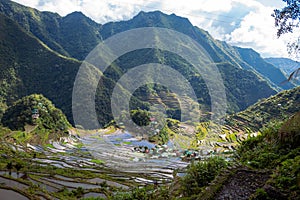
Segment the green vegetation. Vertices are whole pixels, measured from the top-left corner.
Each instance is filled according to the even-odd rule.
[[[45,46],[41,41],[24,30],[13,20],[1,14],[0,17],[0,67],[1,71],[0,78],[0,108],[1,112],[8,107],[12,106],[13,103],[24,96],[34,94],[36,93],[41,94],[48,98],[67,115],[69,120],[71,121],[71,101],[73,85],[77,71],[81,63],[74,59],[63,57]],[[1,4],[8,1],[1,1],[0,4]]]
[[[199,123],[192,125],[194,129],[179,134],[181,113],[179,103],[175,94],[164,86],[157,84],[148,84],[137,89],[132,96],[130,104],[131,116],[134,122],[140,126],[151,125],[149,109],[156,104],[161,104],[165,109],[168,117],[166,125],[157,133],[150,136],[149,141],[164,145],[170,138],[176,139],[180,146],[197,148],[202,145],[203,140],[220,145],[224,142],[229,142],[235,145],[241,142],[233,162],[227,162],[223,158],[213,157],[190,164],[184,177],[175,176],[173,182],[169,184],[134,187],[127,191],[110,186],[104,181],[99,190],[112,199],[196,199],[207,195],[213,198],[230,184],[230,180],[236,180],[235,169],[224,175],[222,170],[231,170],[232,163],[241,163],[242,178],[255,176],[252,180],[255,187],[251,195],[251,199],[295,199],[299,197],[300,161],[300,127],[300,103],[299,99],[300,87],[267,98],[279,89],[292,88],[294,84],[280,85],[285,76],[271,65],[267,63],[253,50],[232,47],[224,42],[216,41],[206,32],[192,25],[187,19],[172,15],[167,15],[160,12],[141,13],[129,21],[117,22],[100,25],[77,12],[64,17],[48,12],[42,12],[5,0],[0,0],[0,120],[5,127],[0,126],[1,147],[0,152],[0,168],[9,174],[11,180],[13,171],[25,174],[30,171],[29,178],[33,179],[40,176],[33,173],[47,174],[51,179],[58,175],[76,179],[98,178],[107,180],[109,175],[116,172],[103,168],[104,161],[91,158],[92,167],[103,170],[103,173],[75,168],[60,168],[48,165],[44,166],[34,160],[35,158],[46,159],[48,155],[30,152],[25,143],[35,143],[45,147],[55,148],[48,140],[61,138],[71,125],[68,120],[72,122],[72,88],[81,62],[75,59],[82,60],[100,41],[120,32],[139,27],[164,27],[176,30],[192,37],[205,49],[217,66],[224,81],[228,106],[228,112],[233,113],[240,110],[246,110],[227,118],[227,125],[220,127],[206,121],[211,116],[209,91],[201,75],[183,58],[173,53],[154,49],[143,49],[125,54],[119,58],[106,70],[95,95],[96,112],[101,125],[109,124],[113,125],[105,134],[110,134],[116,130],[116,124],[112,121],[111,104],[110,100],[113,90],[121,76],[133,67],[148,63],[159,63],[173,67],[189,81],[194,90],[203,113]],[[82,198],[86,192],[96,192],[79,187],[72,190],[63,188],[51,195],[59,199],[75,199]],[[39,193],[50,194],[44,189],[31,184],[29,180],[17,179],[29,187],[24,191],[28,196]],[[87,73],[86,88],[95,83],[94,75],[100,75],[99,69],[93,68]],[[184,103],[189,111],[194,111],[196,104],[187,96]],[[257,137],[250,137],[251,130],[259,131],[266,123],[270,124],[268,128],[263,128]],[[64,153],[53,153],[56,157],[51,160],[58,162]],[[259,176],[263,173],[270,176],[266,182]],[[82,144],[77,144],[74,152],[81,152]],[[241,143],[242,132],[249,138]],[[259,179],[264,183],[258,187],[254,181]],[[187,138],[191,140],[191,144],[181,144]],[[24,152],[17,150],[18,145],[24,146]],[[95,128],[86,118],[89,129]],[[85,111],[85,106],[75,104]],[[192,116],[191,119],[197,119],[201,116]],[[172,77],[175,84],[178,77]],[[187,89],[180,85],[182,91]],[[276,119],[283,122],[272,122]],[[255,105],[249,106],[260,99]],[[87,152],[81,153],[88,157]],[[87,164],[83,162],[78,166]],[[190,125],[183,128],[188,129]],[[130,177],[128,182],[134,178]]]
[[[207,135],[208,131],[208,129],[206,128],[209,128],[202,125],[203,123],[202,124],[197,126],[196,129],[196,139],[199,140],[205,139]]]
[[[138,109],[140,110],[132,110],[130,111],[131,117],[134,123],[138,125],[139,126],[148,126],[150,123],[150,113],[146,111],[142,110]]]
[[[155,199],[159,200],[163,200],[174,199],[169,193],[168,188],[163,186],[155,186],[149,185],[151,186],[146,186],[141,188],[137,187],[132,189],[131,191],[125,192],[120,192],[108,199],[115,200],[141,200],[139,199],[148,200],[155,200]]]
[[[215,179],[215,177],[219,174],[221,170],[225,168],[228,164],[223,158],[217,157],[212,157],[208,159],[207,160],[195,163],[190,164],[190,165],[187,170],[187,174],[183,177],[181,185],[181,189],[183,194],[188,197],[198,194],[203,190],[205,186],[208,186],[211,181]]]
[[[5,0],[0,1],[1,6],[0,11],[3,15],[9,16],[19,24],[23,28],[34,35],[49,47],[63,55],[76,58],[82,61],[87,55],[101,40],[101,36],[99,32],[101,25],[93,21],[79,12],[75,12],[69,15],[62,17],[55,13],[47,12],[41,12],[35,9],[29,8],[13,2]]]
[[[46,144],[45,147],[54,148],[53,144]]]
[[[244,60],[258,72],[264,76],[269,78],[270,82],[270,84],[281,89],[285,89],[286,90],[294,87],[296,86],[292,83],[288,82],[284,84],[282,83],[286,81],[287,77],[282,71],[271,64],[265,61],[258,53],[251,49],[248,49],[236,47],[237,50],[243,60]]]
[[[276,160],[280,157],[279,150],[279,146],[278,142],[279,140],[277,132],[279,131],[279,126],[280,128],[281,124],[275,123],[271,123],[269,126],[262,131],[262,134],[257,137],[249,138],[248,140],[244,141],[240,147],[237,152],[240,157],[240,161],[243,163],[252,167],[264,169],[262,168],[272,168],[278,164]]]
[[[266,61],[272,64],[276,67],[282,70],[288,78],[294,71],[295,71],[300,68],[300,63],[296,61],[292,60],[288,58],[265,58]],[[296,85],[299,85],[300,83],[300,81],[296,79],[296,77],[290,80],[288,80]],[[284,84],[286,82],[285,80]],[[294,74],[295,76],[295,73]]]
[[[159,145],[166,144],[169,140],[170,135],[173,133],[169,127],[165,125],[159,132],[158,134],[154,135],[149,137],[149,141],[152,142],[159,144]]]
[[[231,181],[243,181],[236,184],[241,184],[248,180],[254,181],[258,181],[257,183],[245,182],[245,184],[253,184],[257,186],[248,186],[248,194],[249,199],[297,199],[300,193],[299,183],[300,173],[300,150],[299,146],[300,130],[300,113],[298,113],[282,124],[273,122],[261,130],[261,134],[256,137],[250,137],[242,143],[236,152],[236,158],[232,161],[226,161],[222,158],[218,157],[211,157],[206,160],[197,162],[192,162],[187,169],[185,176],[181,178],[177,177],[171,185],[155,187],[154,188],[148,187],[137,188],[125,193],[120,193],[113,199],[155,199],[157,194],[162,199],[214,199],[224,190],[230,190],[232,194],[236,193],[235,189],[240,192],[244,192],[236,187],[243,187],[239,185],[229,186]],[[203,123],[201,127],[199,124],[198,131],[202,133],[205,126]],[[232,141],[237,139],[232,134],[228,134]],[[166,194],[165,198],[161,197]]]
[[[53,103],[41,95],[34,94],[29,96],[24,97],[16,102],[10,107],[6,110],[1,121],[2,125],[9,127],[11,130],[2,129],[4,133],[8,134],[9,132],[11,138],[18,142],[23,144],[29,142],[40,144],[46,144],[51,139],[56,139],[68,132],[68,130],[71,126],[62,111],[54,107]]]
[[[255,104],[243,111],[233,115],[227,118],[226,120],[229,125],[234,126],[241,128],[246,127],[250,128],[254,130],[258,130],[268,123],[269,123],[275,120],[279,121],[286,119],[300,110],[300,100],[299,102],[300,94],[300,86],[290,90],[283,91],[277,94],[266,99],[261,99]]]
[[[103,164],[105,162],[102,160],[96,159],[92,159],[91,162],[99,165]]]
[[[237,153],[239,159],[243,164],[256,169],[267,169],[271,171],[272,175],[268,183],[279,191],[275,199],[279,199],[284,197],[290,199],[294,199],[300,195],[299,181],[300,175],[300,149],[299,145],[300,137],[300,112],[287,121],[282,124],[274,123],[271,124],[262,130],[262,135],[257,137],[248,139],[247,141],[243,142]],[[258,190],[257,196],[265,196],[266,194],[262,190]],[[268,198],[273,199],[272,194],[267,193]],[[291,129],[289,124],[294,124]]]
[[[58,131],[66,132],[70,126],[70,125],[62,111],[54,107],[52,103],[42,95],[33,94],[29,96],[24,97],[16,102],[12,106],[7,109],[1,121],[3,125],[8,127],[12,130],[25,130],[25,125],[27,124],[37,126],[40,130],[42,128],[51,130]]]
[[[125,142],[127,141],[123,142],[123,144],[129,145],[133,143],[131,142]]]
[[[71,103],[72,89],[76,74],[81,63],[72,58],[81,60],[103,39],[110,37],[114,34],[134,28],[151,26],[158,27],[166,27],[183,33],[195,39],[208,53],[217,65],[224,80],[229,111],[231,113],[244,109],[259,99],[275,94],[276,91],[272,89],[267,81],[258,77],[254,68],[251,64],[248,57],[243,60],[236,49],[223,42],[215,40],[206,32],[192,25],[187,19],[172,15],[167,15],[157,11],[148,13],[142,12],[132,19],[127,21],[106,24],[102,26],[78,12],[62,17],[56,14],[48,12],[41,12],[10,1],[0,0],[1,21],[0,26],[1,35],[0,40],[0,66],[3,75],[0,75],[0,96],[4,99],[0,99],[0,114],[17,99],[30,94],[39,93],[47,97],[66,114],[68,120],[72,123]],[[147,63],[159,63],[171,66],[185,77],[191,84],[194,89],[203,113],[210,112],[210,101],[208,88],[200,74],[188,63],[182,58],[174,53],[151,49],[143,49],[125,54],[119,58],[104,72],[104,76],[96,94],[96,109],[99,122],[102,127],[113,119],[110,107],[110,100],[112,92],[119,78],[132,67]],[[156,84],[150,84],[137,89],[133,95],[130,105],[130,110],[135,110],[139,108],[148,111],[151,105],[159,103],[165,107],[168,117],[179,120],[181,115],[179,103],[174,93],[163,86]],[[88,75],[87,88],[93,83],[93,74],[100,73],[95,70]],[[188,110],[193,110],[195,103],[187,99]],[[84,124],[88,125],[87,129],[97,128],[87,120]],[[211,116],[201,116],[203,122]],[[195,119],[200,116],[191,116]],[[175,83],[177,77],[173,77]],[[259,62],[264,64],[263,59]]]

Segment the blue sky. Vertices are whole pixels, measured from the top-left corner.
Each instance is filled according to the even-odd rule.
[[[274,9],[284,7],[285,3],[280,0],[13,0],[19,3],[45,11],[49,11],[56,12],[63,16],[74,11],[80,11],[94,20],[102,24],[111,21],[117,21],[130,19],[135,15],[142,10],[147,11],[160,10],[168,14],[174,13],[177,15],[188,18],[194,25],[209,31],[210,34],[217,39],[225,41],[232,45],[243,47],[252,48],[259,52],[264,57],[288,57],[286,49],[286,43],[290,41],[294,38],[292,34],[286,35],[279,39],[276,36],[276,29],[274,26],[274,20],[271,16]]]

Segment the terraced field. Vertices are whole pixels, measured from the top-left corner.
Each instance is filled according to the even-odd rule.
[[[11,135],[2,138],[0,165],[0,191],[1,199],[73,199],[95,197],[108,198],[113,196],[117,193],[127,192],[132,188],[139,186],[148,185],[167,184],[171,183],[175,176],[182,175],[189,162],[183,158],[184,151],[178,141],[184,142],[184,138],[190,138],[192,133],[185,136],[180,133],[165,145],[159,146],[142,139],[138,138],[127,132],[119,130],[115,131],[104,130],[100,130],[95,133],[86,133],[75,131],[71,131],[68,137],[61,137],[59,141],[50,141],[50,144],[42,146],[27,143],[22,145],[15,143],[10,139]],[[203,148],[198,148],[196,159],[200,159],[223,152],[228,150],[232,141],[227,142],[228,138],[219,138],[220,142],[213,141],[213,137],[209,136],[200,146]],[[187,128],[183,126],[184,131]]]
[[[100,197],[106,198],[115,194],[113,193],[126,191],[130,188],[140,185],[153,184],[160,184],[170,182],[173,178],[173,170],[179,168],[184,168],[188,163],[182,162],[180,158],[170,152],[171,150],[166,151],[164,155],[156,156],[134,151],[133,148],[139,145],[154,145],[148,142],[135,140],[130,134],[108,135],[99,133],[80,137],[71,135],[49,145],[43,147],[38,145],[32,145],[28,144],[24,146],[12,144],[2,141],[1,148],[0,194],[2,199],[63,199],[67,196],[71,198]],[[8,160],[12,161],[12,168],[9,167]],[[21,165],[20,169],[16,170],[17,163]],[[122,141],[118,139],[123,137]]]

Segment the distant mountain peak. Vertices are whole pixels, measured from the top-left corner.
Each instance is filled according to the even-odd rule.
[[[187,24],[192,26],[192,25],[188,18],[182,17],[175,14],[174,13],[170,14],[163,13],[162,11],[156,10],[154,11],[148,11],[150,12],[141,11],[135,16],[134,16],[132,20],[138,19],[141,18],[149,18],[154,17],[161,18],[163,17],[171,20],[175,20],[182,23],[187,23]]]
[[[242,51],[249,53],[257,55],[255,56],[260,56],[260,54],[253,49],[248,47],[248,48],[241,47],[235,46],[233,47],[240,51],[240,50],[244,50]]]
[[[66,14],[66,18],[68,16],[74,16],[87,17],[80,11],[75,11],[67,15]]]
[[[80,11],[75,11],[69,14],[62,18],[65,19],[69,20],[82,21],[86,21],[93,24],[95,26],[100,26],[100,24],[99,24],[92,19],[90,18]]]

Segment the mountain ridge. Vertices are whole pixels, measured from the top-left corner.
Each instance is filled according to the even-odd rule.
[[[290,89],[296,86],[291,83],[281,84],[286,80],[286,76],[282,73],[282,71],[273,65],[269,63],[264,62],[264,59],[256,52],[252,49],[248,48],[245,48],[235,47],[239,53],[242,58],[251,66],[257,71],[261,74],[266,77],[276,86],[282,89]]]
[[[224,42],[216,40],[206,31],[192,25],[187,18],[179,17],[174,14],[168,15],[159,11],[149,12],[141,12],[132,19],[125,21],[113,22],[102,25],[97,23],[90,19],[80,12],[75,12],[61,18],[58,14],[47,12],[42,12],[8,1],[0,0],[0,13],[2,13],[8,18],[18,25],[19,29],[23,29],[27,35],[33,35],[37,40],[45,44],[43,48],[58,52],[59,57],[68,57],[76,63],[72,71],[65,69],[59,74],[48,69],[49,66],[56,66],[54,59],[52,65],[45,60],[40,61],[49,73],[61,77],[69,77],[69,79],[61,78],[65,81],[62,88],[59,88],[57,80],[48,78],[43,74],[38,75],[45,77],[42,85],[37,86],[31,85],[27,82],[27,88],[37,88],[29,91],[33,93],[42,93],[67,114],[69,121],[72,122],[71,105],[71,96],[72,84],[75,79],[80,62],[74,58],[81,60],[101,41],[119,32],[129,30],[132,28],[152,26],[169,28],[182,33],[186,34],[199,43],[206,50],[218,67],[225,82],[227,99],[230,108],[229,112],[234,112],[242,110],[256,102],[258,100],[274,94],[280,89],[275,83],[271,86],[270,80],[263,75],[256,71],[254,67],[241,57],[238,51],[233,47]],[[99,114],[99,120],[107,122],[112,119],[109,108],[111,91],[117,80],[121,76],[131,67],[149,62],[156,62],[173,66],[188,79],[196,92],[199,103],[209,111],[210,100],[207,89],[204,82],[186,62],[177,55],[170,54],[170,52],[164,52],[157,50],[143,50],[139,52],[132,52],[119,58],[104,72],[106,81],[104,91],[100,94],[96,94],[96,98]],[[147,86],[149,89],[142,89],[136,93],[136,100],[132,109],[136,109],[140,106],[147,108],[146,104],[149,99],[144,99],[144,97],[152,98],[151,92],[158,94],[162,91],[168,92],[168,90],[157,86]],[[28,91],[19,91],[15,89],[15,95],[19,97],[25,95],[29,95]],[[166,101],[165,104],[178,114],[180,108],[174,108],[171,102]],[[30,60],[35,55],[28,53],[27,57],[30,61],[30,65],[37,66],[36,61]],[[68,95],[65,95],[68,100],[63,102],[59,100],[66,91],[68,91]],[[4,65],[13,65],[13,62],[7,61]],[[13,57],[14,53],[10,52],[6,52],[6,54]],[[137,99],[143,100],[143,105],[139,104]],[[6,34],[15,34],[12,32],[6,31]],[[34,52],[31,48],[25,51]],[[34,70],[30,70],[33,74],[37,74]],[[23,54],[18,49],[17,51],[21,55]],[[15,20],[19,15],[21,19]],[[70,75],[66,76],[64,70]],[[60,93],[59,98],[55,93]],[[54,87],[52,82],[57,83]],[[40,81],[38,77],[33,78]],[[49,20],[49,23],[45,23],[45,21]]]
[[[288,77],[295,71],[300,68],[300,63],[291,59],[287,58],[265,58],[266,61],[272,64],[283,72]],[[299,74],[298,76],[294,76],[293,79],[292,79],[289,81],[293,83],[296,85],[300,85]]]
[[[76,59],[83,60],[87,54],[95,47],[95,44],[99,43],[101,40],[97,34],[97,29],[102,26],[84,15],[79,15],[79,12],[75,12],[63,17],[56,13],[45,11],[42,12],[36,9],[32,8],[7,0],[0,0],[0,13],[1,13],[9,17],[15,21],[20,25],[27,31],[32,33],[34,35],[40,40],[52,49],[63,55],[76,58]],[[70,33],[73,33],[77,32],[77,38],[71,37]],[[73,46],[76,46],[76,53],[73,49],[69,44],[73,44]],[[73,17],[72,22],[70,26],[70,17]],[[70,29],[69,33],[65,28]],[[81,26],[83,28],[76,29]],[[78,18],[74,19],[74,17],[75,16]],[[80,26],[77,24],[80,23]],[[80,38],[84,38],[81,40]]]

